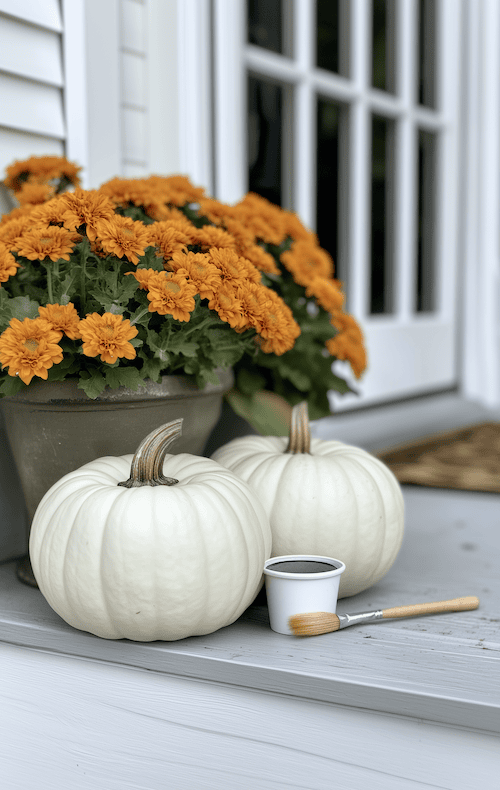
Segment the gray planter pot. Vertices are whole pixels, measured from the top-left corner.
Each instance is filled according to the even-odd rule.
[[[207,385],[202,391],[186,376],[165,376],[159,385],[148,381],[137,391],[122,388],[106,390],[94,401],[77,387],[76,381],[55,382],[33,381],[28,388],[15,396],[1,399],[0,406],[5,422],[5,429],[23,493],[30,525],[39,502],[48,489],[64,475],[101,456],[116,456],[133,453],[146,435],[159,426],[180,417],[184,418],[182,435],[171,449],[173,453],[184,452],[201,455],[209,437],[220,416],[223,396],[233,385],[233,371],[219,371],[220,385]],[[25,557],[17,571],[22,580],[37,586]],[[28,550],[29,530],[24,537],[24,552]]]

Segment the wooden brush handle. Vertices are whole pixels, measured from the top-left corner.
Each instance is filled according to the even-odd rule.
[[[384,609],[382,613],[384,618],[398,618],[432,613],[460,611],[476,609],[479,605],[479,599],[473,595],[466,597],[462,597],[450,600],[395,607]]]

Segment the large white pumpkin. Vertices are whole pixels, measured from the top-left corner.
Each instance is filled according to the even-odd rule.
[[[271,532],[264,508],[246,483],[213,460],[184,453],[170,456],[165,450],[182,428],[180,419],[147,436],[135,456],[102,457],[63,477],[46,493],[35,514],[30,535],[30,558],[38,586],[52,608],[72,627],[109,639],[127,638],[135,641],[170,640],[210,633],[235,621],[254,599],[262,585],[264,564],[271,552]]]
[[[392,565],[401,546],[404,528],[404,504],[400,486],[394,475],[385,464],[364,450],[338,441],[326,441],[310,437],[306,402],[293,408],[290,438],[269,436],[248,436],[234,439],[213,453],[212,458],[237,474],[253,488],[263,504],[269,517],[273,536],[272,555],[313,554],[341,559],[347,567],[340,580],[339,597],[355,595],[380,580]]]

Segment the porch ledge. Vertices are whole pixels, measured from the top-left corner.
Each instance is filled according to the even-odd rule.
[[[55,654],[78,657],[177,676],[237,686],[360,709],[408,717],[500,734],[500,580],[496,565],[500,547],[497,495],[446,491],[407,486],[403,488],[406,507],[406,532],[402,549],[393,567],[382,581],[360,595],[339,601],[338,611],[354,611],[472,595],[480,597],[479,610],[368,624],[307,640],[276,634],[269,629],[267,610],[262,594],[237,622],[210,635],[173,642],[138,643],[126,640],[108,641],[71,628],[52,611],[38,590],[24,586],[15,577],[15,564],[10,562],[0,566],[0,642]]]

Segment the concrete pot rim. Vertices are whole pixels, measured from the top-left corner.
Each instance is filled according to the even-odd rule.
[[[14,402],[18,405],[31,406],[35,404],[55,406],[67,404],[89,408],[116,403],[155,401],[160,398],[182,399],[203,397],[208,394],[226,393],[235,384],[232,369],[216,369],[220,381],[218,385],[208,383],[202,390],[197,386],[193,378],[185,375],[171,375],[163,376],[160,384],[147,379],[137,390],[121,387],[114,389],[108,387],[95,399],[91,399],[82,389],[78,388],[76,379],[69,379],[59,382],[48,382],[41,380],[33,380],[27,388],[19,392],[14,396],[7,396],[0,399],[0,407]]]

